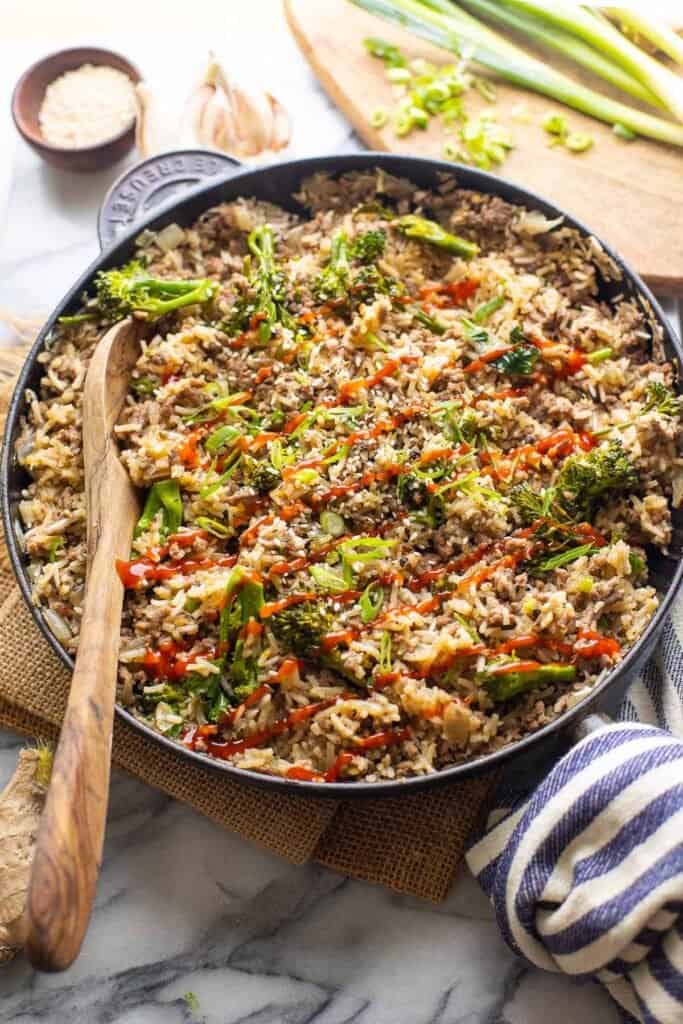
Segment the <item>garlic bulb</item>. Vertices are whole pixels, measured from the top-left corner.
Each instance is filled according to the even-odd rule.
[[[291,131],[289,115],[281,103],[267,91],[238,82],[230,76],[214,54],[210,54],[206,70],[187,100],[181,118],[162,111],[159,99],[144,82],[137,86],[138,106],[137,141],[143,158],[176,146],[195,146],[217,150],[242,159],[255,159],[284,148],[290,143]]]

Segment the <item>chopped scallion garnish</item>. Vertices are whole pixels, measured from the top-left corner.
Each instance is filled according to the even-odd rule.
[[[375,619],[379,613],[384,602],[384,590],[380,583],[375,581],[367,585],[359,600],[359,604],[362,622],[367,624]]]

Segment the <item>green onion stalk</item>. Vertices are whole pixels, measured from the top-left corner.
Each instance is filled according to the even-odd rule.
[[[677,63],[683,66],[683,40],[680,35],[662,21],[649,15],[645,16],[635,9],[608,6],[604,9],[602,5],[598,8],[619,24],[622,29],[646,40]]]
[[[552,4],[541,0],[502,0],[505,5],[535,17],[583,39],[587,44],[602,53],[629,74],[633,76],[660,98],[666,107],[679,121],[683,121],[683,81],[666,67],[654,59],[619,32],[613,25],[569,0],[553,0]]]
[[[580,39],[554,26],[543,22],[496,0],[461,0],[467,8],[493,21],[497,22],[557,51],[638,100],[663,109],[664,105],[660,98],[637,79]]]
[[[405,28],[422,38],[459,56],[466,55],[469,59],[495,73],[508,82],[552,98],[572,108],[610,124],[620,124],[639,135],[683,147],[683,126],[646,113],[606,97],[562,74],[524,52],[447,0],[351,0],[356,6]]]

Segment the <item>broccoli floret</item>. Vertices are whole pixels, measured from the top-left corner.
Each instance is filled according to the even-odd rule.
[[[333,619],[332,614],[315,601],[306,601],[275,614],[270,618],[270,627],[278,642],[284,647],[300,658],[309,660],[313,659],[322,666],[340,675],[355,686],[364,687],[351,670],[345,667],[339,650],[324,651],[320,649],[323,637],[332,631]]]
[[[355,303],[368,303],[374,300],[377,295],[386,295],[393,298],[402,295],[404,290],[400,282],[391,276],[382,273],[373,263],[360,268],[353,278],[351,284],[350,289]]]
[[[392,221],[398,230],[407,237],[431,244],[467,259],[471,258],[479,253],[479,248],[476,244],[448,232],[438,223],[414,214],[409,214]]]
[[[412,473],[406,473],[398,476],[397,487],[397,495],[400,502],[408,508],[415,510],[425,508],[428,504],[430,495],[426,481],[418,477]]]
[[[446,518],[446,509],[444,496],[437,492],[431,493],[427,481],[412,473],[407,473],[399,476],[397,483],[397,496],[403,505],[416,512],[414,520],[435,529],[443,525]]]
[[[343,300],[347,297],[349,270],[349,255],[348,238],[345,232],[339,231],[333,235],[331,243],[330,258],[328,264],[314,279],[311,286],[317,301],[321,303]]]
[[[330,613],[314,601],[307,601],[285,609],[273,615],[270,620],[270,627],[278,642],[300,657],[310,656],[312,649],[319,647],[323,636],[330,631],[332,620]]]
[[[643,412],[655,411],[662,415],[672,417],[679,417],[681,414],[682,404],[682,399],[675,394],[661,382],[657,381],[653,381],[648,384],[646,391],[646,399],[643,408]]]
[[[477,680],[485,686],[492,700],[496,702],[503,702],[523,693],[541,686],[572,682],[576,676],[576,666],[552,664],[540,665],[536,668],[516,670],[514,663],[493,665],[477,674]]]
[[[403,290],[401,284],[389,275],[383,274],[373,262],[383,249],[386,236],[383,230],[365,232],[350,248],[347,235],[340,230],[333,236],[329,263],[312,281],[311,287],[316,300],[321,303],[333,302],[338,310],[344,309],[348,312],[359,304],[371,302],[378,293],[397,297]],[[352,273],[350,265],[350,257],[358,259],[363,265],[356,271]]]
[[[269,461],[261,461],[255,466],[251,480],[251,484],[259,495],[263,495],[267,494],[281,484],[281,474]]]
[[[259,341],[264,345],[271,339],[274,325],[278,323],[296,332],[297,328],[295,320],[285,307],[286,295],[286,280],[275,259],[275,240],[272,228],[266,224],[254,228],[248,236],[247,243],[251,254],[254,258],[254,268],[250,276],[250,288],[255,297],[241,296],[234,305],[226,323],[226,329],[231,335],[246,330],[253,326],[257,329]]]
[[[508,496],[509,502],[517,512],[523,524],[528,525],[544,520],[550,521],[534,535],[554,547],[574,543],[578,535],[574,528],[577,523],[590,521],[598,501],[605,494],[619,492],[633,488],[638,482],[637,472],[619,440],[615,439],[586,454],[575,455],[566,459],[553,486],[536,493],[528,484],[520,484],[512,488]]]
[[[241,703],[259,686],[259,675],[258,660],[255,656],[244,657],[244,642],[238,638],[228,668],[228,674],[234,702]]]
[[[382,229],[375,229],[366,232],[356,238],[351,248],[351,253],[352,257],[363,263],[371,263],[377,260],[384,252],[386,241],[386,232]]]
[[[530,525],[540,519],[547,518],[565,520],[566,514],[556,501],[557,493],[555,488],[547,488],[539,492],[534,491],[528,484],[522,483],[513,487],[508,496],[509,501],[518,513],[523,524]]]
[[[607,444],[596,448],[584,455],[574,455],[565,460],[555,483],[559,504],[575,520],[589,520],[598,500],[607,493],[613,494],[634,488],[638,481],[637,472],[619,439],[613,439]]]
[[[476,447],[481,444],[487,439],[488,431],[485,427],[480,426],[478,415],[473,409],[461,407],[458,402],[447,404],[444,408],[444,427],[448,437],[459,444],[469,444]]]
[[[119,269],[99,272],[95,279],[96,296],[88,306],[94,306],[93,315],[109,321],[118,321],[133,313],[145,313],[149,320],[156,320],[174,310],[196,304],[203,304],[213,299],[217,289],[216,284],[208,279],[188,280],[164,280],[150,276],[141,262],[135,259]]]

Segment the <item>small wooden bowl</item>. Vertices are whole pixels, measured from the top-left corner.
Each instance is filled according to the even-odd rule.
[[[87,63],[112,67],[123,72],[135,83],[141,80],[140,72],[132,63],[122,56],[109,50],[92,47],[79,47],[58,51],[36,62],[21,77],[15,87],[11,102],[12,115],[17,129],[25,140],[47,163],[64,170],[83,172],[100,170],[118,161],[130,151],[135,141],[135,122],[112,137],[94,145],[72,148],[56,146],[47,142],[42,136],[38,114],[47,88],[54,80],[67,71],[74,70]]]

